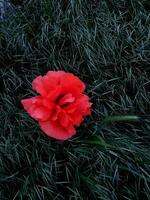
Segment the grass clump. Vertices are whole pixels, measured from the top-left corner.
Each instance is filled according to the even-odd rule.
[[[0,197],[4,200],[22,200],[26,199],[33,200],[49,199],[62,200],[94,199],[107,200],[133,200],[150,199],[150,144],[150,123],[149,119],[139,122],[123,122],[106,125],[102,123],[102,118],[113,115],[149,115],[150,109],[150,66],[150,46],[149,37],[150,19],[149,12],[150,8],[148,0],[94,1],[74,1],[48,0],[24,1],[12,1],[16,11],[0,23],[0,123]],[[71,72],[79,76],[87,84],[87,92],[93,103],[93,112],[91,117],[87,118],[79,129],[76,136],[65,142],[61,142],[46,137],[41,131],[36,122],[27,115],[20,104],[20,100],[34,95],[31,89],[31,82],[37,75],[45,73],[49,70],[59,70],[57,69]]]

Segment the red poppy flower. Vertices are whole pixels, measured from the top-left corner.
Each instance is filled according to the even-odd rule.
[[[62,140],[66,140],[72,136],[76,133],[75,127],[80,125],[83,120],[83,117],[91,114],[91,104],[89,101],[89,97],[84,94],[85,85],[78,77],[73,75],[73,74],[62,71],[50,71],[44,76],[39,76],[33,80],[32,85],[33,89],[41,95],[34,97],[25,99],[21,101],[25,110],[26,110],[31,117],[38,121],[41,128],[48,136],[58,139]]]

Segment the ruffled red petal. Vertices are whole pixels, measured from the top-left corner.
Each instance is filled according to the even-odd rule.
[[[73,136],[76,132],[74,128],[73,127],[69,127],[69,129],[66,129],[57,122],[55,121],[46,121],[42,122],[39,122],[39,124],[44,133],[48,134],[47,135],[56,139],[62,140],[66,140]]]
[[[62,91],[65,95],[65,93],[70,93],[76,98],[80,96],[84,91],[85,89],[85,85],[78,77],[73,75],[74,74],[68,73],[67,73],[62,77],[61,82],[62,87]]]
[[[42,105],[42,98],[39,96],[30,98],[22,100],[21,101],[21,102],[24,108],[28,113],[30,116],[37,120],[42,120],[42,121],[46,120],[50,117],[51,113],[51,111],[52,110],[48,109]]]
[[[44,96],[48,95],[51,91],[57,89],[57,87],[60,83],[61,77],[66,73],[62,71],[50,71],[44,76],[39,76],[33,80],[32,85],[32,87],[35,91]]]

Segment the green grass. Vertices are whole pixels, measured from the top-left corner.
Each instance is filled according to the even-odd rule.
[[[70,0],[66,1],[54,0],[18,1],[14,0],[14,4],[16,8],[16,12],[0,24],[0,142],[0,200],[89,200],[93,199],[108,200],[150,200],[150,120],[142,120],[138,122],[119,122],[108,124],[101,123],[105,117],[115,115],[150,115],[150,17],[149,13],[150,9],[149,0],[107,0],[100,1],[94,0]],[[77,75],[86,83],[87,93],[93,103],[92,116],[86,118],[82,126],[78,128],[77,135],[67,141],[63,142],[52,139],[43,134],[38,125],[22,108],[20,100],[35,95],[31,88],[31,82],[38,74],[44,74],[49,70],[59,70],[69,71]]]

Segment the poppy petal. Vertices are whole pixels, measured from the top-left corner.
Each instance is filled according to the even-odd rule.
[[[37,120],[45,121],[46,120],[50,117],[51,112],[48,110],[46,109],[48,108],[45,108],[41,106],[42,107],[39,107],[35,108],[31,114],[31,116]]]
[[[79,125],[81,124],[83,120],[83,115],[82,117],[81,113],[77,112],[73,112],[75,113],[72,113],[69,115],[72,120],[73,124],[77,126],[81,126]]]
[[[62,76],[66,74],[66,72],[58,70],[59,71],[48,71],[47,75],[49,78],[55,80],[53,79],[57,80],[55,79],[60,80]]]
[[[39,96],[35,97],[34,97],[21,100],[21,102],[25,110],[30,112],[33,108],[32,109],[33,104],[35,107],[35,104],[40,104],[41,100],[41,97]]]
[[[47,135],[56,139],[62,140],[66,140],[68,139],[76,133],[75,129],[72,126],[69,130],[67,129],[66,129],[58,123],[55,121],[45,121],[43,122],[39,122],[39,124],[41,128]]]
[[[44,84],[43,77],[41,76],[39,76],[33,80],[32,85],[32,89],[39,93],[40,94],[44,96],[45,96],[47,95],[47,91],[45,85]]]
[[[69,114],[68,116],[65,111],[61,110],[61,112],[60,112],[58,117],[59,119],[60,124],[64,127],[67,128],[68,128],[71,123],[72,125],[72,121],[70,117],[69,118]]]
[[[41,105],[42,101],[41,97],[37,96],[38,97],[34,97],[26,99],[21,100],[21,102],[24,108],[28,113],[30,116],[37,120],[47,120],[50,116],[51,113],[50,110],[43,106],[42,107],[42,103]]]
[[[78,97],[83,93],[85,89],[85,85],[78,77],[73,75],[74,74],[68,73],[66,73],[63,77],[61,81],[63,82],[61,82],[62,86],[62,91],[65,93],[71,93],[74,97]]]
[[[84,116],[91,114],[90,113],[90,109],[92,104],[89,102],[89,97],[87,95],[83,95],[78,99],[77,99],[75,107],[76,107],[79,112],[80,110],[80,113]]]

